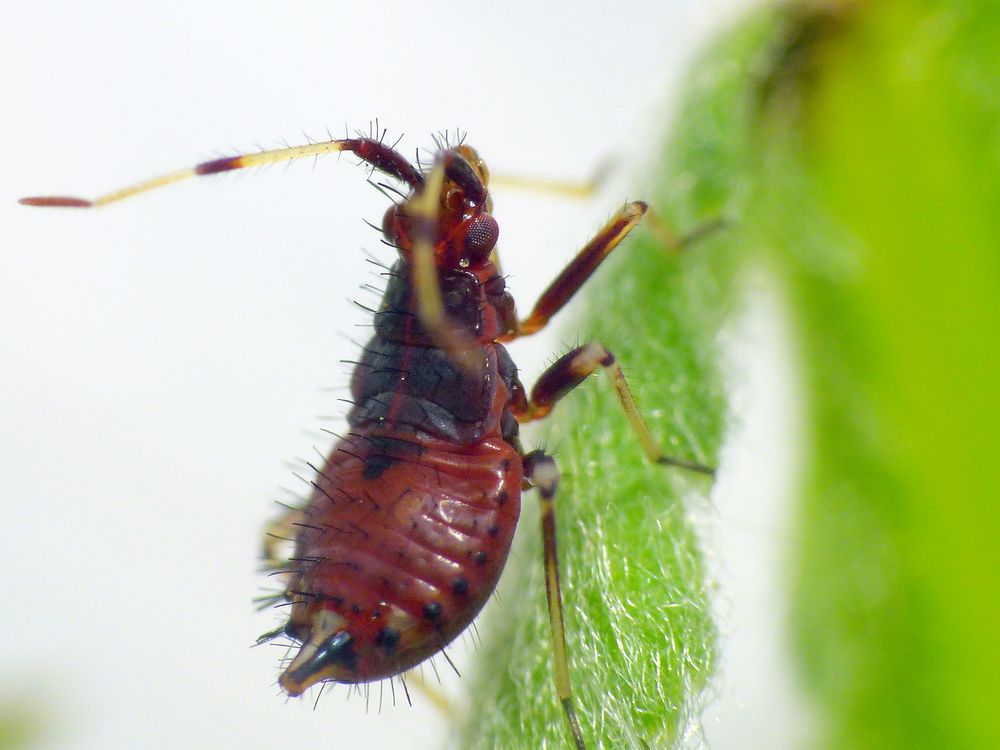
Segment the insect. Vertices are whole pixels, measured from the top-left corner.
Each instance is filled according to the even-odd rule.
[[[308,502],[284,516],[283,523],[294,536],[294,552],[281,570],[288,583],[279,598],[289,611],[288,622],[260,639],[290,638],[299,649],[278,680],[291,697],[323,682],[364,683],[399,675],[440,651],[471,623],[492,593],[504,566],[519,516],[521,491],[537,487],[541,498],[544,562],[557,691],[575,747],[586,747],[572,698],[563,620],[555,526],[555,503],[559,474],[554,458],[542,450],[524,450],[518,426],[547,416],[558,401],[599,368],[606,372],[645,453],[651,461],[712,475],[708,466],[665,456],[636,407],[621,367],[603,343],[589,342],[560,357],[526,390],[503,343],[540,331],[649,211],[645,202],[626,203],[548,286],[527,316],[520,319],[497,262],[498,225],[492,214],[488,169],[473,147],[442,141],[430,165],[415,164],[373,134],[215,159],[126,187],[92,200],[60,196],[23,198],[23,205],[98,208],[187,178],[335,152],[348,152],[404,187],[381,221],[384,240],[398,251],[398,260],[386,272],[388,282],[381,307],[374,313],[374,335],[366,345],[352,375],[348,433],[335,444],[316,476]]]

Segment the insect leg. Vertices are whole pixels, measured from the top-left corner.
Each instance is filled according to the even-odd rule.
[[[205,162],[148,179],[91,199],[68,196],[40,196],[21,198],[19,202],[24,205],[50,207],[95,208],[119,201],[190,178],[335,152],[352,152],[363,161],[378,170],[407,183],[412,189],[423,185],[423,178],[419,171],[402,155],[376,138],[359,137],[351,139],[336,139],[297,146],[235,155]]]
[[[714,219],[697,226],[691,232],[679,236],[642,201],[635,201],[624,205],[609,221],[578,253],[541,295],[528,317],[518,323],[518,330],[503,341],[532,334],[543,328],[556,313],[562,309],[609,255],[644,218],[651,230],[664,246],[671,250],[678,250],[722,225],[722,219]]]
[[[639,201],[624,205],[611,219],[580,251],[577,255],[545,290],[526,319],[520,321],[514,337],[532,334],[544,327],[548,322],[572,297],[597,268],[640,221],[649,208],[646,203]]]
[[[510,173],[493,173],[490,179],[491,186],[507,189],[536,192],[576,199],[585,199],[594,195],[612,170],[615,162],[607,160],[598,164],[592,174],[585,180],[567,180],[536,177],[527,177],[523,175]]]
[[[623,409],[649,460],[655,463],[677,466],[714,477],[714,469],[705,465],[667,456],[653,436],[636,405],[623,371],[612,353],[601,344],[592,341],[571,351],[559,359],[540,376],[531,392],[530,400],[515,400],[511,404],[519,421],[524,422],[544,417],[550,413],[556,402],[581,383],[600,366],[610,377]]]
[[[585,750],[585,745],[572,698],[567,649],[566,645],[557,548],[555,517],[555,497],[559,476],[558,468],[553,458],[539,449],[524,456],[523,461],[525,476],[531,485],[538,488],[541,498],[541,525],[543,541],[546,592],[552,639],[555,678],[557,695],[563,707],[567,722],[577,750]]]

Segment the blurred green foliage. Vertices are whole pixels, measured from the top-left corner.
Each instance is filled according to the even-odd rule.
[[[15,699],[5,696],[5,700],[0,703],[0,750],[20,750],[37,743],[43,734],[40,716],[41,712],[37,703],[27,699]]]
[[[798,117],[767,109],[759,136],[781,166],[802,173],[810,201],[837,229],[814,254],[781,247],[800,320],[814,449],[806,477],[794,607],[795,634],[811,687],[830,719],[824,746],[856,748],[982,748],[995,745],[1000,734],[997,698],[1000,557],[998,551],[1000,476],[995,466],[1000,442],[1000,358],[997,351],[1000,307],[1000,7],[994,3],[886,2],[866,4],[813,21],[813,35],[800,50],[808,76],[788,81],[785,96],[798,101]],[[771,206],[800,203],[777,179],[767,188],[777,195]],[[784,219],[792,223],[802,212],[785,208]],[[800,237],[814,230],[799,223]]]

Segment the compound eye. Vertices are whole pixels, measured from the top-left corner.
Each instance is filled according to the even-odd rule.
[[[470,220],[466,227],[463,242],[464,253],[470,262],[474,264],[481,262],[487,258],[497,243],[499,232],[498,224],[491,215],[483,213]]]

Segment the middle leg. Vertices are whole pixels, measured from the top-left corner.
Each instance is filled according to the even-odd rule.
[[[637,407],[623,371],[612,353],[601,343],[592,341],[571,351],[560,358],[541,375],[533,388],[529,399],[523,389],[515,387],[511,408],[520,423],[546,417],[554,407],[555,403],[579,385],[600,366],[611,379],[620,403],[645,453],[651,462],[675,466],[714,477],[714,469],[702,464],[668,456],[653,436]]]

